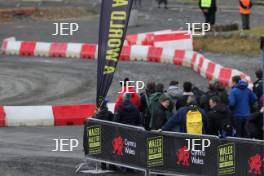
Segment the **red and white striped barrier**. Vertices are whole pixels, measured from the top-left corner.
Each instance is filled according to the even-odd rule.
[[[85,119],[91,117],[95,111],[96,107],[95,104],[87,104],[83,105],[65,105],[43,106],[0,106],[0,127],[23,126],[56,126],[77,125],[83,125]],[[114,104],[109,104],[109,110],[114,111]]]
[[[148,45],[147,42],[152,39],[150,37],[156,34],[160,34],[169,33],[173,30],[168,29],[168,30],[157,31],[153,32],[143,33],[134,34],[130,34],[126,36],[126,41],[125,39],[126,43],[124,44],[131,45]]]
[[[161,63],[170,64],[180,65],[191,68],[205,78],[211,80],[218,80],[222,82],[225,86],[231,85],[232,76],[236,75],[240,75],[244,79],[248,81],[251,85],[252,82],[249,76],[235,69],[229,68],[216,63],[211,61],[207,59],[202,55],[196,52],[192,51],[181,50],[172,48],[166,48],[149,46],[135,45],[130,46],[124,46],[120,55],[120,60],[125,61],[136,61],[157,62]],[[2,47],[2,53],[9,55],[22,55],[37,56],[60,57],[73,57],[87,59],[97,59],[97,45],[93,44],[64,43],[49,43],[39,42],[17,41],[13,38],[12,39],[4,41]]]
[[[160,31],[147,33],[143,33],[131,35],[126,36],[126,44],[130,46],[133,45],[146,45],[160,47],[170,47],[176,49],[190,50],[191,52],[193,49],[193,40],[192,35],[187,32],[189,31],[181,31],[163,30],[165,31]]]

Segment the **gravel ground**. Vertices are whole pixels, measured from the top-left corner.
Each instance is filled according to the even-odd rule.
[[[37,105],[90,103],[95,101],[96,81],[96,62],[70,59],[52,59],[28,57],[11,57],[0,55],[0,105]],[[42,128],[38,127],[30,128],[0,128],[0,176],[32,176],[36,175],[47,176],[66,176],[85,175],[73,173],[76,165],[82,162],[83,156],[81,144],[83,131],[81,127],[55,127]],[[51,35],[55,30],[53,23],[59,21],[35,21],[31,19],[25,19],[19,20],[14,23],[0,24],[0,40],[10,36],[14,36],[19,40],[55,41],[66,42],[87,42],[94,43],[97,41],[98,29],[98,16],[93,16],[89,18],[69,20],[71,22],[77,22],[81,29],[73,36],[55,37]],[[138,80],[145,81],[152,80],[163,83],[167,87],[170,80],[176,79],[181,83],[187,80],[192,81],[196,86],[206,89],[207,81],[202,78],[190,69],[178,66],[171,65],[143,63],[134,63],[120,62],[111,88],[109,92],[110,101],[114,101],[119,87],[119,81],[128,76],[133,80]],[[142,8],[139,8],[139,13],[141,17],[138,22],[138,26],[129,28],[129,33],[134,33],[161,30],[170,28],[173,29],[186,28],[185,22],[203,22],[203,17],[199,9],[192,4],[186,5],[179,0],[170,1],[169,10],[159,9],[155,8],[151,9],[153,1],[145,0]],[[210,53],[202,53],[210,59],[227,66],[239,69],[250,75],[254,78],[254,70],[261,65],[261,57],[236,56]],[[223,0],[219,2],[219,10],[217,16],[217,24],[223,24],[234,22],[240,23],[240,18],[235,0]],[[71,153],[63,153],[51,152],[54,146],[53,138],[74,138],[79,139],[80,143],[79,147]],[[253,12],[252,19],[252,26],[258,27],[264,25],[263,17],[264,19],[263,7],[259,6],[255,6]],[[0,0],[0,6],[5,7],[15,6],[18,1],[11,0],[9,1]],[[94,3],[96,6],[96,1],[92,1],[78,0],[70,5],[87,5],[84,3]],[[123,173],[106,174],[109,175],[127,175]],[[51,4],[43,4],[48,7]],[[62,22],[67,20],[60,20]]]

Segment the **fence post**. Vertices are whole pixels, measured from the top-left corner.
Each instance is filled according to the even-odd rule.
[[[263,64],[262,68],[264,69],[264,35],[262,35],[261,38],[260,44],[261,42],[260,47],[262,51],[262,64]],[[262,126],[263,133],[263,137],[264,135],[264,124],[263,122],[263,128]],[[264,92],[264,88],[263,86],[263,90]],[[263,76],[264,78],[264,73]],[[263,103],[264,105],[264,102]]]

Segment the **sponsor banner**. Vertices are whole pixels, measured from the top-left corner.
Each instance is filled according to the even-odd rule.
[[[84,148],[85,154],[91,158],[102,160],[118,164],[128,165],[132,167],[143,169],[147,169],[151,172],[155,172],[192,175],[225,176],[239,176],[243,175],[256,176],[264,175],[264,142],[237,138],[218,139],[217,137],[209,136],[189,135],[181,133],[153,132],[146,131],[142,128],[136,127],[90,118],[86,122],[84,130]]]
[[[179,173],[189,174],[206,175],[211,175],[209,176],[215,175],[216,165],[217,160],[215,156],[218,142],[216,137],[206,136],[200,137],[202,136],[192,136],[180,133],[168,133],[165,135],[155,137],[163,140],[163,147],[164,152],[162,151],[163,156],[162,157],[163,161],[162,165],[154,166],[148,164],[150,170],[155,171],[159,171]],[[153,140],[153,137],[149,138]]]
[[[229,138],[223,142],[222,143],[218,148],[221,146],[222,150],[222,154],[223,158],[219,158],[218,164],[218,175],[222,175],[223,170],[227,172],[223,175],[234,175],[238,176],[242,175],[253,176],[260,176],[264,175],[264,160],[263,162],[264,156],[264,145],[263,141],[254,141],[246,139]],[[219,169],[220,165],[224,169]]]
[[[164,145],[163,136],[159,135],[154,137],[155,136],[149,137],[147,138],[147,142],[146,147],[147,145],[147,152],[146,150],[147,156],[147,163],[148,167],[161,166],[165,165],[164,164]]]
[[[96,95],[97,113],[103,105],[104,100],[110,87],[116,68],[126,34],[127,27],[133,0],[102,0],[100,20],[99,34],[98,49],[98,54],[97,77],[97,97]]]
[[[218,170],[218,175],[233,175],[236,173],[235,158],[235,143],[231,142],[230,143],[226,143],[219,145],[217,149],[217,153],[218,165],[217,164]]]
[[[135,167],[144,168],[146,167],[146,157],[145,146],[146,136],[144,135],[143,128],[132,127],[125,125],[118,125],[115,123],[108,122],[91,119],[92,120],[88,120],[85,126],[84,139],[84,146],[86,154],[103,160],[110,161],[117,163],[130,165]]]

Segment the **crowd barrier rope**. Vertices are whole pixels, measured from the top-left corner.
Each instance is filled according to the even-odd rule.
[[[86,159],[101,162],[110,163],[119,166],[127,166],[139,170],[144,171],[149,174],[157,173],[161,173],[165,175],[195,175],[199,176],[204,175],[211,176],[215,176],[219,175],[224,176],[231,175],[233,176],[264,175],[264,141],[236,138],[219,139],[218,137],[207,135],[190,135],[181,133],[171,132],[146,131],[142,128],[90,118],[86,121],[84,129],[84,138],[83,143]],[[194,145],[195,148],[188,147]]]

